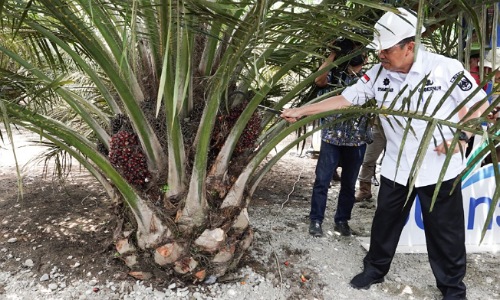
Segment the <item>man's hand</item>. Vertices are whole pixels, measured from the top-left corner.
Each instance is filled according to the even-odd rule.
[[[303,116],[300,112],[300,108],[295,108],[291,109],[284,109],[281,115],[281,117],[285,119],[288,122],[292,123],[296,122],[299,118]]]
[[[449,140],[442,143],[435,148],[434,151],[436,151],[438,155],[447,153],[447,151],[450,151],[451,141],[452,140]],[[466,149],[468,145],[465,141],[460,140],[455,146],[454,150],[453,148],[453,153],[464,152],[465,152]],[[445,148],[445,144],[446,142],[446,146]]]
[[[348,101],[341,95],[337,95],[326,99],[320,102],[315,103],[306,105],[296,108],[284,109],[280,116],[289,122],[295,122],[300,118],[306,116],[314,115],[319,113],[328,111],[338,109],[344,108],[352,105],[352,103]]]

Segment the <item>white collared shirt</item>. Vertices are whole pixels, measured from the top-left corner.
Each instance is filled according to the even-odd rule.
[[[451,115],[460,103],[471,96],[465,106],[469,108],[476,103],[486,97],[486,93],[478,87],[473,78],[463,67],[459,61],[440,55],[428,52],[422,46],[418,52],[417,58],[408,74],[388,71],[378,64],[366,72],[364,76],[354,85],[345,89],[342,95],[353,104],[362,104],[371,99],[375,99],[379,107],[390,107],[394,99],[396,99],[395,109],[425,112],[425,114],[434,118],[458,122],[459,118],[457,114]],[[427,121],[412,119],[411,124],[413,131],[408,134],[404,146],[402,143],[407,119],[399,116],[380,116],[381,121],[387,140],[386,152],[382,164],[381,175],[402,185],[407,185],[414,160],[415,161],[419,145],[428,125]],[[416,187],[431,185],[436,183],[445,161],[446,155],[438,155],[434,148],[445,140],[450,140],[453,136],[452,129],[443,126],[441,133],[437,127],[433,134],[434,141],[429,144],[415,182]],[[452,156],[443,180],[448,180],[456,177],[464,169],[466,160],[462,157],[462,153],[457,153]],[[452,85],[463,74],[459,82],[452,90],[447,100],[440,107],[436,107],[443,96],[448,93]],[[397,168],[398,156],[402,146],[402,155]]]

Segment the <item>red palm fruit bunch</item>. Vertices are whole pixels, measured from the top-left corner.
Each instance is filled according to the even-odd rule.
[[[218,115],[218,121],[214,129],[212,144],[214,148],[220,149],[229,133],[235,124],[248,103],[244,102],[232,108],[228,113]],[[259,136],[261,127],[261,117],[258,113],[254,113],[248,122],[235,148],[235,154],[240,154],[248,150],[254,150],[256,142]]]
[[[242,153],[246,151],[254,151],[261,129],[261,123],[262,119],[260,114],[254,113],[251,118],[248,122],[237,144],[235,149],[235,153]]]
[[[137,135],[127,131],[121,130],[112,136],[110,143],[110,149],[109,154],[110,162],[116,167],[129,183],[137,187],[144,189],[151,178],[150,173],[147,167],[147,163],[146,158],[140,146]]]

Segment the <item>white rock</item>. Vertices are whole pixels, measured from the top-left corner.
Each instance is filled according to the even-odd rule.
[[[40,281],[46,281],[50,279],[48,274],[44,274],[40,277]]]
[[[59,287],[58,286],[56,283],[52,283],[48,285],[48,288],[51,290],[55,290]]]
[[[17,242],[17,238],[11,238],[6,241],[9,243],[13,243]]]
[[[405,286],[405,287],[402,292],[401,294],[413,294],[413,292],[410,286]]]
[[[28,259],[24,262],[24,266],[29,267],[30,267],[30,268],[34,266],[34,262],[30,259]]]
[[[166,294],[160,291],[154,291],[153,294],[154,294],[154,298],[157,299],[164,299],[166,295],[164,295]]]

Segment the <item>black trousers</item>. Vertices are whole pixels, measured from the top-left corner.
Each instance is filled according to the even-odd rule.
[[[378,203],[372,225],[370,247],[364,261],[364,272],[375,279],[385,276],[388,272],[398,244],[400,236],[410,211],[416,195],[418,195],[422,207],[422,211],[429,263],[435,277],[438,288],[446,299],[460,299],[466,297],[466,288],[463,282],[466,270],[465,230],[462,194],[459,184],[450,195],[455,178],[442,183],[437,199],[431,212],[430,207],[435,185],[414,188],[408,199],[409,188],[394,182],[382,176],[378,198]]]

